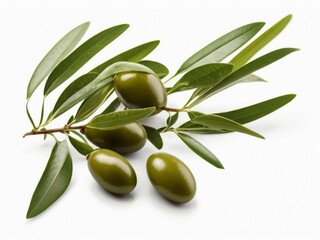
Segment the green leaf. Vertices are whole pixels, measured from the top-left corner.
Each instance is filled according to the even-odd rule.
[[[239,53],[230,61],[234,66],[234,71],[241,67],[242,66],[246,63],[259,51],[270,42],[277,36],[281,33],[283,29],[287,26],[290,21],[292,17],[292,15],[288,15],[282,19],[266,31],[250,44]]]
[[[172,115],[169,113],[170,114],[166,121],[167,125],[168,128],[175,124],[177,122],[179,115],[179,113],[177,112],[173,115]]]
[[[113,112],[117,110],[121,104],[120,100],[117,98],[115,98],[109,105],[100,115],[109,113]]]
[[[153,70],[157,76],[161,79],[165,77],[169,74],[169,72],[168,68],[164,65],[158,62],[147,60],[142,60],[144,61],[139,61],[139,63]]]
[[[70,182],[72,174],[72,160],[70,156],[68,146],[66,141],[55,143],[49,160],[41,178],[33,194],[26,217],[31,218],[36,216],[45,210],[50,206],[64,193],[68,186]]]
[[[133,48],[122,53],[110,59],[91,70],[90,72],[101,73],[104,69],[112,64],[120,61],[137,62],[138,62],[149,54],[157,47],[160,42],[161,41],[151,41]]]
[[[252,73],[262,68],[271,64],[293,52],[299,50],[295,48],[283,48],[271,52],[264,55],[248,63],[236,71],[231,74],[218,84],[212,88],[208,88],[200,95],[198,97],[193,103],[189,104],[189,107],[192,107],[198,104],[204,100],[219,92],[224,90],[229,87],[234,85],[239,82],[243,81],[243,78]]]
[[[219,63],[212,63],[210,64],[203,65],[193,69],[188,72],[171,88],[169,93],[197,88],[210,87],[214,86],[224,79],[227,76],[231,73],[233,66],[229,64]]]
[[[296,95],[294,94],[288,94],[271,99],[249,106],[239,109],[227,112],[220,113],[216,113],[216,116],[217,115],[230,119],[239,123],[242,124],[248,123],[263,117],[273,112],[282,107],[294,99]]]
[[[202,65],[207,63],[220,62],[247,42],[265,25],[261,22],[256,22],[258,23],[253,23],[243,26],[232,31],[226,34],[214,41],[209,44],[197,52],[185,61],[179,69],[176,74],[176,75],[192,67]]]
[[[147,134],[147,138],[156,148],[160,150],[163,146],[163,142],[160,133],[154,128],[149,126],[143,125],[143,126],[145,129]]]
[[[70,136],[68,136],[70,142],[75,149],[81,154],[85,156],[94,150],[91,146]]]
[[[114,75],[121,72],[143,72],[150,73],[154,74],[154,72],[149,68],[141,64],[137,63],[128,62],[120,61],[121,62],[117,62],[109,66],[99,74],[96,81],[98,81],[102,80],[106,78]]]
[[[44,95],[46,96],[52,91],[69,78],[94,56],[100,51],[114,40],[124,32],[130,25],[124,24],[122,25],[114,26],[99,33],[88,40],[75,50],[71,54],[58,64],[49,76],[44,89]]]
[[[247,75],[233,83],[228,86],[229,87],[230,87],[236,84],[241,83],[261,82],[267,82],[267,81],[258,76],[253,74],[248,74],[250,75]],[[199,96],[200,96],[208,91],[208,88],[199,88],[195,90],[189,99],[187,103],[187,104],[191,102],[191,101]],[[190,108],[196,105],[196,104],[193,103],[188,106]],[[222,88],[220,91],[224,90],[226,88]]]
[[[93,118],[93,119],[85,126],[89,128],[108,129],[114,127],[139,121],[151,115],[155,111],[155,107],[151,107],[147,108],[135,109],[126,110],[99,115]]]
[[[73,121],[73,123],[80,122],[86,119],[92,115],[108,98],[112,93],[113,91],[113,84],[109,83],[108,85],[102,88],[93,94],[83,101],[78,110]]]
[[[258,133],[249,129],[234,121],[224,117],[216,115],[202,115],[204,116],[195,117],[190,121],[194,123],[203,125],[207,127],[211,130],[222,131],[234,131],[246,134],[260,138],[264,139],[264,137]]]
[[[40,84],[48,75],[55,67],[58,63],[68,55],[81,39],[87,30],[90,24],[91,23],[87,22],[80,25],[73,29],[61,38],[51,49],[40,62],[33,73],[28,85],[27,92],[27,99],[29,99],[33,93]]]
[[[177,136],[195,153],[202,158],[214,166],[222,169],[224,168],[222,164],[216,156],[208,149],[194,138],[186,134],[180,132],[176,132]]]
[[[59,116],[74,106],[81,101],[85,99],[100,89],[104,87],[114,80],[111,76],[103,81],[97,81],[98,76],[94,73],[90,73],[82,76],[77,79],[68,86],[62,93],[59,97],[55,105],[53,110],[48,118],[47,123]]]

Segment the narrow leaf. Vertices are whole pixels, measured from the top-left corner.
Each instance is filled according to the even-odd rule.
[[[154,71],[156,75],[161,79],[165,77],[169,74],[169,72],[168,68],[164,65],[158,62],[147,60],[142,60],[144,61],[139,61],[139,63],[149,68]]]
[[[112,64],[120,61],[137,62],[138,62],[149,54],[159,45],[160,41],[152,41],[147,43],[146,43],[133,48],[126,51],[110,59],[91,70],[90,72],[99,73],[101,73],[104,69]]]
[[[283,48],[271,52],[264,55],[248,63],[236,71],[231,74],[218,84],[216,86],[202,90],[203,93],[191,104],[188,106],[194,106],[199,103],[215,94],[226,89],[227,88],[234,85],[239,82],[243,81],[243,78],[252,73],[262,68],[271,64],[293,52],[299,50],[295,48]]]
[[[282,19],[266,31],[250,44],[239,53],[230,61],[234,66],[234,70],[236,70],[242,66],[246,63],[259,51],[281,33],[283,29],[287,26],[290,21],[292,17],[292,15],[288,15]]]
[[[263,117],[273,112],[282,107],[294,99],[296,95],[294,94],[288,94],[271,99],[246,107],[239,109],[227,112],[220,113],[216,113],[216,116],[217,115],[230,119],[239,123],[242,124],[248,123]]]
[[[94,150],[91,146],[70,136],[68,136],[70,142],[75,149],[81,154],[85,156]]]
[[[124,24],[122,25],[114,26],[99,33],[88,40],[70,54],[69,56],[59,63],[49,76],[44,89],[44,95],[46,96],[52,91],[69,78],[94,56],[100,51],[114,40],[124,32],[130,25]]]
[[[264,139],[264,137],[258,133],[247,128],[234,121],[227,118],[216,115],[204,115],[192,119],[191,122],[198,124],[204,125],[212,130],[223,131],[234,131],[239,132],[253,136]]]
[[[66,141],[56,143],[51,153],[49,160],[41,178],[33,194],[29,207],[27,214],[27,218],[31,218],[36,216],[45,210],[50,206],[64,193],[68,186],[70,182],[72,174],[72,160],[70,156],[68,146]]]
[[[149,108],[133,109],[120,111],[96,116],[86,125],[86,127],[91,128],[107,129],[110,128],[121,125],[132,123],[143,119],[149,116],[155,111],[155,107],[151,107]]]
[[[115,98],[109,105],[100,115],[110,113],[116,111],[119,107],[121,103],[119,99],[117,98]]]
[[[149,126],[143,125],[144,129],[145,128],[147,134],[147,138],[158,150],[162,149],[163,145],[163,141],[159,132],[159,131],[154,128]]]
[[[108,85],[102,88],[93,94],[83,101],[78,110],[75,116],[74,123],[83,121],[92,115],[108,98],[112,93],[113,91],[113,84],[109,83]]]
[[[207,63],[220,62],[247,42],[265,25],[261,22],[257,22],[243,26],[232,31],[226,34],[214,41],[209,44],[197,52],[185,61],[179,69],[176,74],[176,75],[188,69],[189,68],[205,64]]]
[[[48,118],[47,122],[49,122],[74,106],[78,103],[91,95],[100,89],[104,87],[110,83],[114,79],[110,77],[103,81],[98,82],[95,80],[99,77],[96,74],[90,73],[80,77],[71,83],[62,93],[59,97],[55,105],[53,110]]]
[[[170,89],[170,93],[183,90],[187,90],[195,88],[212,87],[219,83],[221,81],[227,76],[231,73],[233,66],[229,64],[219,63],[212,63],[210,64],[203,65],[193,69],[188,72]]]
[[[69,53],[77,44],[81,39],[87,30],[90,24],[89,21],[78,26],[69,32],[58,41],[45,56],[38,65],[33,73],[28,85],[27,92],[27,99],[29,99],[33,93],[40,84],[48,75],[62,59],[66,57]]]
[[[166,121],[167,125],[168,128],[172,126],[177,122],[179,115],[179,113],[177,112],[173,115],[170,114]]]
[[[231,87],[231,86],[239,83],[243,83],[260,82],[267,82],[267,81],[258,76],[253,74],[249,74],[238,80],[232,84],[227,87]],[[199,96],[200,96],[208,91],[208,88],[199,88],[195,90],[189,99],[186,105],[190,108],[196,105],[198,103],[193,103],[189,105],[187,104],[189,103],[193,100]],[[224,90],[226,88],[222,88],[220,91]]]
[[[214,166],[222,169],[224,168],[222,164],[216,156],[208,149],[194,138],[186,134],[180,132],[176,132],[177,136],[195,153],[202,158]]]

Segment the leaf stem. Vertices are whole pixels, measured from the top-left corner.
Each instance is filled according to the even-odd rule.
[[[85,127],[85,125],[80,125],[82,126],[66,126],[62,128],[58,128],[48,129],[43,128],[39,130],[34,129],[29,132],[26,133],[22,136],[24,137],[32,135],[34,135],[49,134],[58,132],[63,133],[67,132],[65,131],[76,130],[83,130]]]

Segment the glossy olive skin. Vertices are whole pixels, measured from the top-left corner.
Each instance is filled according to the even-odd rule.
[[[151,182],[155,188],[162,196],[171,201],[180,204],[188,202],[194,198],[196,191],[196,184],[195,179],[189,168],[180,160],[171,154],[160,152],[152,155],[148,158],[147,165],[147,170],[148,176]]]
[[[155,75],[147,73],[139,72],[124,72],[116,75],[114,79],[114,84],[117,95],[122,103],[128,108],[132,109],[150,107],[154,106],[157,108],[157,112],[161,111],[160,107],[165,107],[167,102],[167,95],[166,90],[163,84],[159,78]]]
[[[104,149],[99,149],[90,153],[87,157],[88,163],[88,167],[94,179],[105,189],[111,193],[121,195],[126,194],[132,191],[135,187],[137,183],[136,173],[131,165],[126,158],[115,152],[110,150]]]
[[[138,123],[132,123],[130,124],[122,125],[122,126],[105,130],[96,129],[92,128],[85,128],[84,133],[88,140],[97,146],[101,148],[109,149],[121,154],[128,154],[139,150],[145,145],[147,137],[146,136],[146,132],[142,125]]]

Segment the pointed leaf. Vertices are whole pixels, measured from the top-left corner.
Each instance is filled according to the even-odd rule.
[[[111,77],[107,78],[106,80],[97,82],[96,80],[99,76],[93,73],[89,73],[80,77],[71,83],[62,93],[59,97],[55,105],[53,110],[49,116],[47,122],[49,122],[74,106],[100,89],[104,87],[110,83],[114,79]]]
[[[66,58],[61,62],[56,67],[49,76],[44,89],[44,95],[46,96],[52,91],[69,78],[75,73],[86,63],[94,56],[100,51],[114,40],[124,32],[130,25],[124,24],[122,25],[114,26],[99,33],[88,40],[75,50]]]
[[[200,66],[189,71],[171,88],[169,93],[170,93],[183,90],[187,90],[195,88],[211,87],[214,86],[224,79],[227,76],[231,73],[233,66],[229,64],[219,63],[211,63],[213,64],[208,64]]]
[[[259,51],[281,33],[283,29],[287,26],[290,21],[292,17],[292,15],[288,15],[282,19],[266,31],[250,44],[239,53],[230,61],[234,66],[234,71],[241,67],[242,66],[246,63]]]
[[[83,101],[78,110],[73,121],[73,123],[80,122],[86,119],[92,115],[108,98],[112,93],[113,91],[113,84],[110,83],[93,94]]]
[[[271,52],[260,57],[248,63],[236,71],[231,74],[218,84],[212,88],[208,88],[205,90],[201,90],[204,92],[191,104],[188,105],[192,107],[198,104],[204,100],[221,91],[242,81],[244,77],[262,68],[271,64],[293,52],[299,50],[295,48],[282,48],[284,49],[279,49]]]
[[[90,72],[99,73],[100,73],[107,67],[114,63],[121,61],[134,62],[138,62],[149,54],[157,47],[160,42],[161,41],[155,40],[157,41],[152,41],[138,46],[124,52],[110,59],[91,70]]]
[[[68,136],[70,142],[75,149],[81,154],[85,156],[94,150],[91,146],[70,136]]]
[[[45,210],[50,206],[64,193],[68,186],[70,182],[72,174],[72,160],[70,156],[68,146],[66,141],[56,143],[51,153],[49,160],[41,178],[33,194],[29,207],[27,214],[27,218],[31,218],[36,216]]]
[[[155,107],[150,107],[148,108],[134,109],[126,110],[99,115],[93,118],[86,126],[88,128],[108,129],[113,127],[131,123],[136,122],[145,118],[151,115],[155,111]]]
[[[192,119],[191,122],[198,124],[204,125],[212,130],[225,131],[234,131],[239,132],[253,136],[264,139],[264,137],[258,133],[247,128],[232,120],[216,115],[204,115]]]
[[[156,148],[160,150],[163,146],[163,142],[160,134],[159,131],[154,128],[149,126],[143,125],[143,126],[145,129],[147,134],[147,138]]]
[[[214,166],[222,169],[224,168],[222,164],[216,156],[208,149],[194,138],[186,134],[180,132],[176,132],[177,136],[195,153],[202,158]]]
[[[115,98],[109,105],[100,115],[109,113],[113,112],[117,110],[121,104],[120,100],[118,99],[120,98]]]
[[[205,64],[207,63],[220,62],[247,42],[265,25],[261,22],[257,22],[243,26],[232,31],[212,42],[197,52],[185,61],[179,69],[176,74],[176,75],[188,69],[189,68]]]
[[[248,74],[250,75],[245,76],[227,87],[231,87],[231,86],[239,83],[243,83],[260,82],[267,82],[267,81],[258,76],[253,74]],[[200,96],[208,91],[208,88],[199,88],[195,90],[189,99],[187,103],[188,107],[190,108],[196,105],[195,103],[188,105],[188,103],[189,103],[193,100],[199,96]],[[220,90],[220,91],[224,90],[224,88]]]
[[[273,112],[282,107],[294,99],[296,95],[294,94],[288,94],[271,99],[246,107],[239,109],[227,112],[220,113],[216,113],[216,115],[231,119],[241,124],[243,124],[254,121],[267,115]]]
[[[170,114],[166,121],[167,125],[168,128],[175,124],[177,121],[179,116],[179,112],[177,112],[173,115]]]
[[[139,61],[139,63],[153,70],[157,76],[161,79],[165,77],[169,74],[169,72],[168,68],[164,65],[158,62],[147,60],[142,60],[144,61]]]
[[[87,30],[90,24],[89,21],[78,26],[69,32],[54,45],[41,61],[36,68],[29,82],[27,90],[27,99],[29,99],[33,93],[40,84],[56,66],[58,63],[68,55],[81,39]]]

